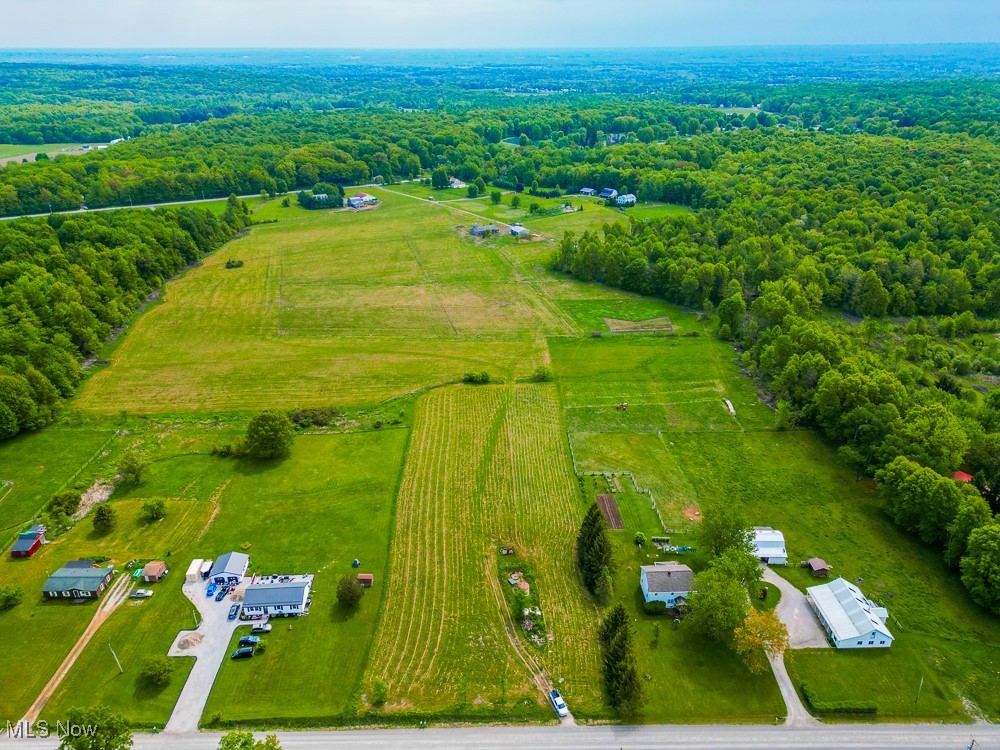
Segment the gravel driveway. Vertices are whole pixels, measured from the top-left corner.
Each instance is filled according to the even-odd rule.
[[[779,589],[781,598],[774,612],[785,625],[789,635],[789,644],[792,649],[817,648],[829,648],[829,642],[804,594],[794,586],[769,568],[764,567],[763,580]]]
[[[228,653],[229,644],[236,628],[242,623],[238,620],[228,621],[228,612],[234,602],[228,596],[220,602],[206,596],[207,581],[193,583],[183,583],[183,590],[201,614],[201,623],[196,630],[181,631],[168,652],[170,656],[196,656],[196,663],[189,675],[164,731],[173,734],[196,732],[217,674]]]

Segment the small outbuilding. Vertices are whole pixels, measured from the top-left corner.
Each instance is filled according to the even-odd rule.
[[[362,588],[371,588],[373,584],[374,579],[373,574],[367,573],[357,573],[357,579]]]
[[[169,572],[164,561],[150,561],[142,568],[141,579],[145,582],[159,582]]]
[[[590,188],[582,188],[580,191],[580,195],[589,197],[597,195],[597,190]]]
[[[19,534],[17,539],[11,549],[11,557],[16,558],[31,558],[45,542],[45,526],[37,525],[32,527],[27,531]]]
[[[826,578],[833,567],[820,558],[812,557],[807,561],[805,565],[814,577]]]
[[[971,483],[975,477],[965,472],[960,471],[956,471],[953,475],[952,479],[965,483]]]
[[[193,583],[198,581],[202,578],[201,573],[201,568],[204,562],[204,559],[194,559],[187,570],[185,577],[185,581],[188,583]]]
[[[522,238],[530,238],[531,234],[531,231],[525,227],[520,225],[515,225],[511,227],[510,234],[515,237]]]
[[[202,580],[206,580],[210,575],[214,562],[213,560],[206,560],[202,562],[199,573]]]

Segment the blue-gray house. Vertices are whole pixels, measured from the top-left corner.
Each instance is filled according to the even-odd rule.
[[[688,600],[693,584],[693,570],[686,565],[676,562],[657,562],[652,565],[640,567],[640,585],[646,602],[661,601],[665,603],[668,608],[674,608]]]

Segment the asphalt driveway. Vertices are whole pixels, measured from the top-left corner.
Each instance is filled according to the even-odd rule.
[[[804,594],[794,586],[769,568],[764,567],[763,580],[779,589],[781,597],[774,611],[788,629],[790,649],[816,648],[826,648],[830,646],[828,640]]]

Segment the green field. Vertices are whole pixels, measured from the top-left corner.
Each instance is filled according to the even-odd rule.
[[[83,144],[79,142],[73,143],[57,143],[35,144],[0,144],[0,159],[24,155],[34,155],[40,153],[54,154],[65,149],[77,149]]]
[[[801,588],[813,582],[793,564],[815,554],[888,605],[896,644],[884,655],[800,651],[787,657],[791,677],[829,699],[874,698],[886,720],[965,720],[964,700],[988,717],[1000,719],[1000,624],[969,602],[954,573],[884,516],[874,490],[836,462],[833,449],[809,431],[777,432],[774,414],[739,370],[738,354],[693,313],[655,300],[552,274],[546,264],[563,230],[592,228],[620,218],[619,212],[588,204],[583,212],[523,220],[545,236],[529,242],[502,238],[474,242],[460,230],[478,219],[509,221],[527,211],[459,197],[442,205],[380,190],[381,204],[371,211],[308,211],[273,200],[258,206],[253,218],[264,221],[176,281],[109,352],[112,364],[91,374],[61,425],[0,446],[0,526],[7,542],[62,487],[81,489],[113,476],[116,456],[134,446],[151,461],[142,485],[115,491],[120,527],[108,537],[95,537],[88,518],[26,563],[0,562],[0,582],[21,585],[29,595],[0,619],[15,648],[0,648],[0,670],[21,675],[30,652],[30,675],[0,696],[0,718],[20,717],[86,626],[94,608],[42,602],[36,595],[47,569],[74,556],[104,554],[118,561],[169,554],[180,576],[189,560],[247,547],[256,571],[316,573],[312,614],[270,634],[264,655],[224,664],[202,720],[204,725],[311,726],[429,720],[550,721],[540,685],[557,684],[579,720],[612,720],[604,702],[595,629],[600,612],[581,588],[573,560],[577,526],[594,494],[614,489],[627,529],[616,533],[615,595],[635,614],[641,670],[650,677],[641,722],[772,721],[784,711],[772,678],[751,676],[730,652],[642,611],[637,566],[655,558],[631,544],[636,529],[691,543],[705,502],[742,500],[756,522],[784,530],[792,564],[783,574]],[[52,717],[73,705],[82,691],[124,712],[138,726],[163,726],[190,666],[180,663],[170,687],[152,693],[136,681],[144,657],[164,652],[192,615],[172,573],[150,601],[126,604],[112,616],[81,656],[45,712]],[[347,409],[338,426],[299,436],[288,460],[264,463],[216,457],[209,451],[241,434],[251,410],[329,405]],[[510,614],[496,552],[507,544],[532,568],[547,632],[544,646],[532,645]],[[356,556],[376,580],[355,614],[335,606],[335,583]],[[669,318],[670,333],[612,334],[607,320],[638,321]],[[138,522],[139,507],[149,497],[168,500],[168,518],[151,526]],[[495,384],[479,387],[454,385],[467,372],[487,370]],[[551,365],[555,383],[523,383],[541,363]],[[642,205],[629,214],[651,218],[684,209]],[[378,679],[390,688],[385,707],[368,700]],[[697,551],[685,558],[697,570],[709,561]],[[120,675],[108,646],[123,660]]]
[[[573,477],[562,434],[555,389],[544,384],[509,387],[461,387],[436,391],[421,398],[397,506],[387,593],[365,685],[384,679],[390,688],[387,711],[442,712],[454,716],[497,716],[548,717],[543,694],[531,680],[541,674],[558,683],[580,716],[602,714],[595,640],[596,611],[577,581],[573,552],[576,529],[585,509]],[[498,548],[509,545],[534,566],[541,608],[552,637],[545,650],[530,644],[510,618],[495,563]]]

